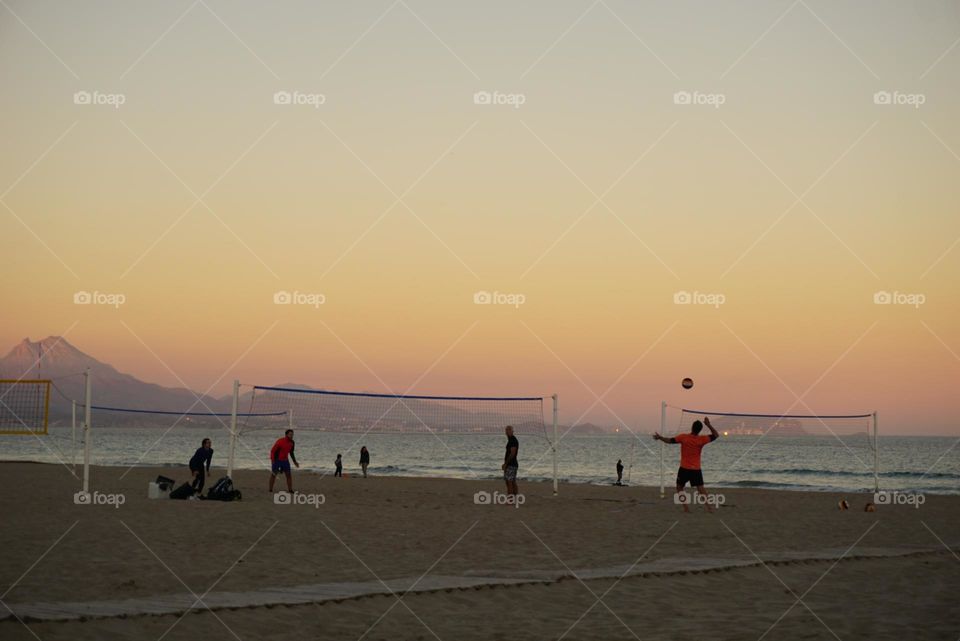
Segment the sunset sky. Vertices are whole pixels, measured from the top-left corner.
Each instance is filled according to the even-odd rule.
[[[234,378],[257,384],[296,382],[332,389],[475,395],[560,395],[563,420],[655,428],[660,401],[724,411],[822,413],[879,411],[881,433],[958,434],[956,394],[960,379],[960,4],[953,2],[589,2],[227,2],[223,0],[73,3],[5,0],[0,5],[0,132],[0,253],[7,259],[0,312],[0,354],[23,339],[59,335],[98,359],[147,381],[226,395]],[[77,291],[123,295],[123,305],[74,304]],[[522,304],[474,304],[476,292],[521,295]],[[286,291],[323,304],[274,304],[275,293]],[[677,292],[697,293],[699,304],[676,304]]]

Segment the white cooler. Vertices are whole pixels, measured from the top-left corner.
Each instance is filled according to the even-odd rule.
[[[169,498],[169,489],[162,489],[158,483],[154,482],[150,482],[148,485],[148,499],[165,499]]]

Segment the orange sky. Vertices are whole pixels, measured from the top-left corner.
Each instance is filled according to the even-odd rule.
[[[0,253],[8,259],[0,321],[0,351],[23,339],[61,333],[79,348],[145,380],[224,394],[235,377],[250,383],[300,382],[337,389],[456,394],[560,394],[564,419],[654,428],[660,402],[742,411],[881,412],[881,432],[956,434],[953,400],[960,375],[960,248],[958,243],[960,12],[952,3],[887,4],[673,4],[651,7],[549,3],[454,6],[436,2],[331,7],[169,3],[145,7],[12,2],[0,12],[0,81],[4,85],[0,179]],[[80,291],[124,295],[121,306],[73,303]],[[522,305],[473,303],[479,291],[523,295]],[[322,305],[274,304],[279,291],[324,297]],[[721,304],[675,304],[681,291]],[[277,91],[303,97],[306,104],[275,104]],[[477,104],[476,92],[487,92],[505,104]],[[77,91],[103,104],[75,104]],[[891,304],[875,304],[878,292],[891,292]],[[687,393],[678,384],[685,375],[697,382]]]

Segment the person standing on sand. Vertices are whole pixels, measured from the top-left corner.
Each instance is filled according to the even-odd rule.
[[[508,496],[513,496],[515,503],[518,492],[518,486],[517,482],[519,441],[514,435],[512,426],[509,425],[505,427],[505,432],[507,439],[504,462],[502,468]]]
[[[336,469],[334,477],[342,477],[342,456],[338,452],[335,462]]]
[[[690,433],[680,434],[670,438],[665,438],[658,433],[654,433],[654,439],[667,443],[681,445],[681,458],[676,483],[676,493],[681,494],[687,482],[697,489],[698,493],[706,499],[708,495],[705,489],[701,466],[701,451],[706,444],[714,441],[719,437],[719,433],[711,424],[709,418],[704,417],[704,422],[711,432],[710,436],[700,436],[703,426],[700,420],[693,421]],[[713,509],[705,500],[704,504],[707,511],[712,513]],[[682,502],[685,513],[690,511],[687,503]]]
[[[201,445],[189,461],[189,468],[193,476],[192,486],[195,493],[202,493],[205,482],[205,476],[209,473],[213,452],[211,439],[204,438]],[[206,473],[205,475],[204,467],[206,467]]]
[[[293,494],[290,462],[291,460],[298,469],[300,467],[294,455],[295,443],[293,437],[294,432],[291,428],[285,431],[284,437],[279,438],[274,444],[270,451],[271,469],[271,474],[269,482],[269,492],[273,492],[277,474],[283,472],[286,478],[287,489],[289,493]]]
[[[617,478],[616,486],[622,485],[622,478],[624,467],[621,459],[618,459],[616,466]]]
[[[360,457],[359,461],[362,471],[364,478],[367,478],[367,470],[370,460],[370,456],[369,452],[366,447],[367,446],[362,446],[360,452]]]

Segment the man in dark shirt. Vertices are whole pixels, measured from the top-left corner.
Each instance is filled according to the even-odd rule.
[[[505,432],[507,439],[504,462],[502,468],[508,496],[517,496],[518,492],[517,476],[518,466],[517,454],[518,456],[519,443],[518,439],[514,436],[513,427],[509,425],[505,427]]]
[[[370,455],[368,449],[364,446],[362,446],[360,452],[360,457],[359,461],[362,471],[364,478],[367,478],[367,469],[370,462]]]
[[[622,485],[622,478],[624,467],[622,463],[622,459],[618,459],[616,466],[617,478],[616,486]]]
[[[213,453],[211,440],[208,437],[202,440],[201,447],[197,449],[195,453],[189,461],[189,468],[193,476],[192,486],[194,490],[198,494],[202,492],[205,482],[205,466],[207,475],[209,472]]]

